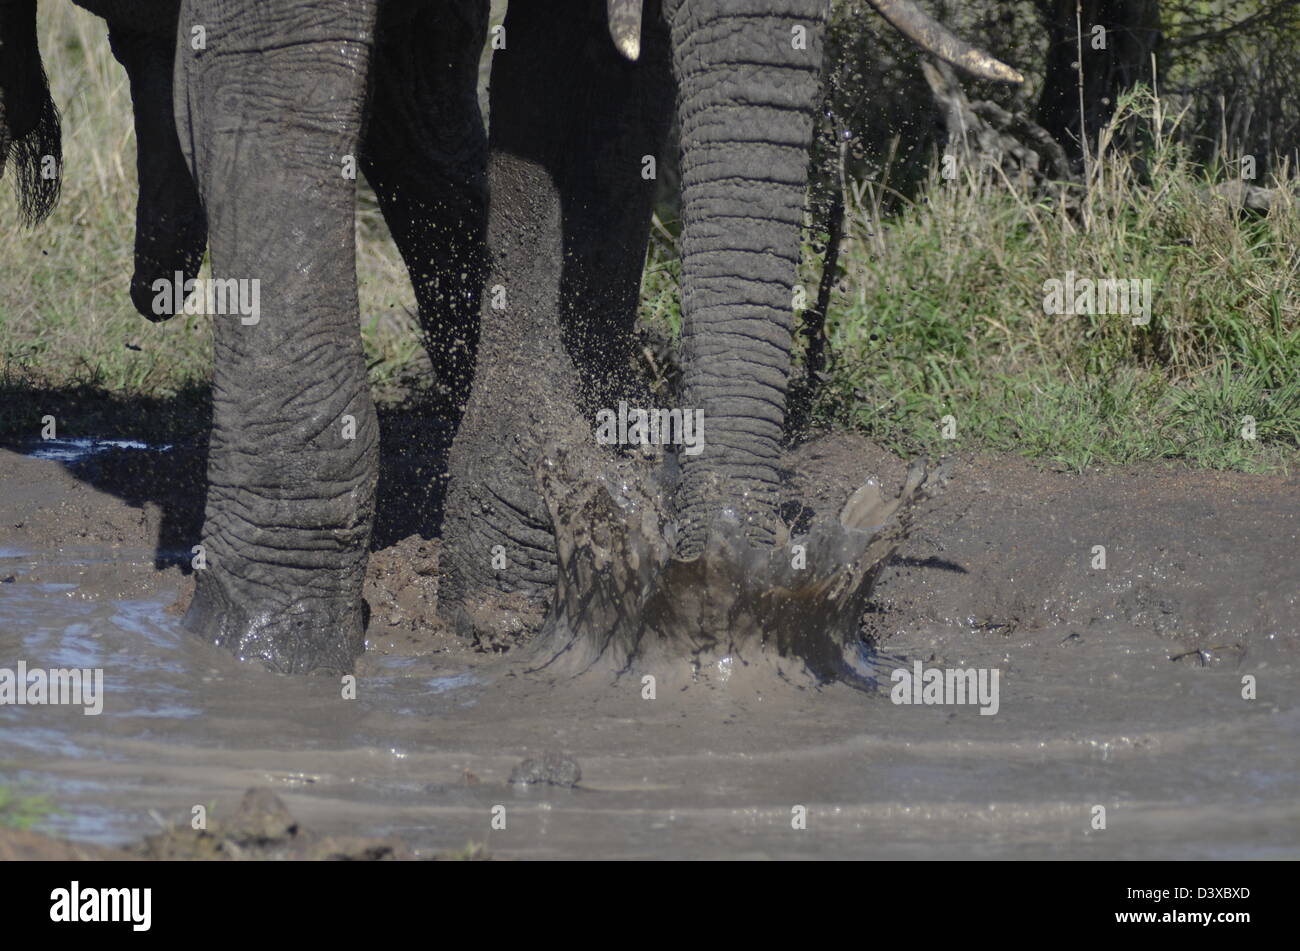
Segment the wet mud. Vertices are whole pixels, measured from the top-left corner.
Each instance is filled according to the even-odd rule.
[[[0,666],[104,668],[104,713],[86,717],[79,706],[0,706],[0,785],[47,796],[61,809],[40,825],[62,848],[93,858],[171,826],[187,828],[195,804],[219,818],[236,812],[250,786],[272,788],[296,823],[321,838],[382,840],[399,854],[428,858],[474,844],[499,857],[1263,858],[1300,857],[1300,479],[1147,467],[1078,475],[1041,471],[1016,458],[954,459],[946,488],[877,569],[860,627],[871,640],[875,689],[711,677],[703,691],[664,683],[649,693],[640,677],[563,680],[521,673],[492,648],[458,640],[437,617],[437,539],[396,531],[416,519],[392,519],[372,556],[365,592],[373,613],[353,697],[335,680],[281,677],[245,666],[180,631],[177,609],[188,597],[186,526],[194,523],[195,448],[112,450],[80,464],[0,452]],[[786,512],[794,536],[807,533],[872,477],[891,492],[906,482],[906,463],[853,436],[817,438],[790,453]],[[1000,689],[996,716],[973,704],[892,703],[892,671],[925,668],[998,670]]]

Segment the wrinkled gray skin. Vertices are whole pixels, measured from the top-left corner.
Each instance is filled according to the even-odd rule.
[[[453,444],[443,530],[440,588],[442,611],[463,634],[490,633],[502,623],[533,628],[541,621],[555,578],[554,536],[549,514],[535,484],[532,469],[549,446],[593,447],[592,420],[597,407],[617,407],[620,396],[646,406],[630,373],[631,338],[655,184],[642,176],[643,156],[661,156],[674,96],[668,27],[657,4],[647,4],[639,60],[628,63],[611,43],[602,2],[566,0],[552,4],[512,4],[505,22],[506,50],[494,54],[491,81],[489,264],[478,367],[462,425]]]
[[[477,60],[487,26],[485,3],[384,3],[182,3],[181,34],[193,23],[207,28],[206,49],[178,48],[176,125],[210,222],[210,252],[214,276],[260,281],[262,318],[252,326],[230,317],[215,319],[214,419],[203,542],[208,567],[200,571],[186,625],[238,654],[283,671],[348,670],[361,647],[366,616],[361,590],[374,507],[378,435],[358,329],[354,243],[355,183],[344,171],[359,154],[416,286],[441,378],[463,393],[472,367],[482,255],[485,145],[475,92]]]
[[[462,633],[495,637],[538,626],[549,607],[556,579],[554,529],[535,476],[539,457],[585,459],[589,473],[602,463],[591,451],[595,409],[650,405],[625,372],[650,210],[650,184],[639,177],[642,155],[660,155],[674,94],[681,132],[681,253],[683,410],[704,410],[704,449],[662,472],[662,490],[672,497],[678,560],[698,559],[719,517],[739,522],[750,545],[768,548],[783,530],[776,511],[779,457],[792,343],[791,291],[796,277],[813,115],[819,93],[826,0],[669,0],[644,4],[638,61],[625,64],[602,34],[602,2],[513,4],[506,22],[509,53],[493,60],[488,288],[502,291],[504,307],[484,306],[480,361],[465,419],[454,443],[443,537],[440,603]],[[966,44],[904,0],[869,0],[883,16],[913,41],[985,80],[1020,82],[1020,74]],[[610,0],[612,33],[623,37],[631,0]]]
[[[545,35],[547,15],[512,7],[506,34],[527,38],[523,58],[494,60],[493,85],[513,89],[511,69],[559,72],[551,63],[577,64],[551,92],[560,111],[568,104],[570,122],[548,121],[532,90],[493,100],[489,287],[500,284],[514,295],[500,314],[484,311],[481,366],[453,452],[444,536],[444,595],[461,609],[456,622],[462,631],[491,630],[506,606],[537,622],[555,578],[552,529],[532,474],[538,456],[550,446],[590,445],[594,407],[616,408],[621,391],[612,386],[585,400],[553,316],[574,308],[584,277],[604,273],[592,256],[570,247],[571,219],[596,227],[618,208],[648,216],[649,184],[641,181],[639,155],[660,153],[668,99],[659,93],[675,81],[682,142],[682,406],[704,411],[705,451],[684,457],[675,494],[680,556],[690,557],[702,549],[708,526],[724,507],[732,509],[753,544],[770,544],[776,529],[777,464],[791,349],[791,292],[797,265],[813,109],[818,94],[824,4],[813,0],[668,0],[662,11],[647,6],[638,63],[626,69],[626,85],[599,83],[628,100],[622,105],[583,93],[586,72],[619,76],[614,51],[592,39],[593,52]],[[628,131],[602,150],[583,129],[603,128],[605,115],[573,115],[574,101],[594,111],[606,106],[622,117]],[[605,341],[626,334],[634,308],[620,306]],[[641,259],[638,255],[622,291],[634,298]],[[562,252],[564,269],[557,287],[548,262]],[[508,571],[493,568],[493,551],[506,555]],[[497,182],[530,183],[501,195]],[[609,363],[615,365],[625,351],[614,347]],[[538,607],[521,610],[520,595]]]
[[[260,280],[262,316],[255,326],[229,318],[215,320],[214,424],[203,544],[208,567],[200,572],[186,624],[238,653],[287,671],[348,669],[360,648],[365,619],[361,588],[374,501],[377,435],[358,334],[353,246],[354,188],[340,168],[360,148],[400,246],[423,196],[462,195],[463,223],[423,229],[403,252],[440,254],[448,238],[470,233],[484,162],[475,180],[472,144],[456,149],[470,114],[477,123],[473,71],[486,23],[486,3],[380,4],[225,3],[196,0],[181,6],[181,36],[194,23],[207,28],[206,50],[178,49],[177,128],[209,218],[214,276]],[[672,101],[665,42],[634,66],[619,58],[609,38],[600,3],[574,1],[545,11],[512,11],[506,50],[497,53],[494,70],[491,234],[498,248],[492,273],[508,286],[506,311],[490,310],[478,412],[492,417],[494,380],[509,378],[500,420],[519,426],[520,396],[539,390],[540,425],[527,439],[574,427],[578,366],[588,369],[587,403],[626,389],[611,352],[626,351],[654,184],[641,177],[641,156],[658,154]],[[487,430],[457,444],[453,478],[482,444],[502,431]],[[453,24],[479,40],[429,56]],[[524,352],[549,359],[528,365],[526,388],[507,372]],[[502,493],[514,492],[516,471],[504,469],[492,479]],[[458,167],[442,159],[448,152],[470,157]],[[561,283],[575,302],[560,313]],[[418,76],[422,63],[439,75]]]
[[[551,604],[556,578],[554,527],[536,477],[539,458],[584,459],[589,475],[603,463],[592,450],[595,409],[650,405],[625,372],[651,203],[650,183],[640,177],[642,155],[660,156],[674,95],[681,132],[681,251],[683,410],[704,410],[704,450],[666,464],[659,480],[675,514],[676,560],[698,559],[719,519],[738,521],[750,546],[769,548],[784,529],[777,515],[778,470],[792,342],[792,288],[796,277],[814,111],[819,95],[826,0],[665,0],[645,3],[637,62],[623,62],[605,36],[604,2],[512,4],[506,23],[508,51],[493,60],[488,285],[502,294],[498,311],[490,294],[483,312],[480,360],[465,418],[453,448],[443,538],[440,604],[462,633],[496,638],[539,626]],[[1019,74],[967,45],[904,0],[870,0],[905,36],[987,80],[1019,81]],[[630,0],[611,0],[610,29],[623,47]]]

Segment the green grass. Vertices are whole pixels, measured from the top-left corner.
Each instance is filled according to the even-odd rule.
[[[1300,457],[1300,310],[1295,293],[1300,262],[1300,211],[1289,196],[1268,217],[1243,217],[1206,194],[1215,174],[1197,167],[1169,139],[1174,120],[1149,96],[1134,96],[1122,105],[1116,123],[1134,115],[1148,126],[1150,147],[1140,176],[1125,159],[1103,152],[1088,189],[1071,196],[1072,210],[1005,182],[933,176],[920,195],[883,220],[870,186],[849,200],[846,234],[827,324],[832,343],[830,372],[816,405],[816,418],[827,425],[857,429],[899,453],[966,451],[1013,452],[1065,469],[1163,459],[1191,466],[1253,471],[1288,470]],[[52,219],[33,231],[20,229],[10,188],[0,189],[0,438],[37,434],[41,416],[53,412],[64,435],[159,435],[202,432],[211,358],[210,323],[201,316],[150,324],[134,312],[127,297],[134,223],[134,145],[126,77],[108,52],[102,22],[67,3],[41,6],[42,49],[65,126],[64,196]],[[371,196],[361,189],[357,230],[362,332],[372,385],[380,396],[418,373],[423,362],[409,281]],[[1151,279],[1155,310],[1150,327],[1134,327],[1122,316],[1057,316],[1043,313],[1043,283],[1071,271],[1080,276]],[[656,228],[643,286],[642,320],[670,339],[680,334],[679,270],[670,229]],[[808,249],[800,280],[815,298],[821,259]],[[942,419],[953,416],[957,439],[943,439]],[[1241,437],[1247,415],[1254,418],[1254,440]]]
[[[444,861],[458,861],[462,862],[481,861],[487,861],[492,858],[487,851],[485,843],[478,843],[470,841],[464,847],[444,853],[438,855],[438,859]]]
[[[1207,192],[1214,179],[1169,142],[1170,120],[1155,99],[1140,93],[1123,102],[1116,123],[1134,113],[1154,129],[1142,179],[1122,157],[1102,153],[1087,191],[1078,190],[1074,212],[1007,183],[932,177],[922,197],[892,219],[876,223],[868,200],[852,202],[837,294],[828,316],[833,368],[818,407],[822,420],[860,430],[901,453],[970,450],[1014,452],[1069,468],[1163,459],[1209,468],[1267,470],[1294,466],[1300,446],[1300,304],[1293,293],[1300,264],[1300,222],[1291,178],[1277,183],[1283,196],[1268,217],[1243,216]],[[1044,313],[1044,281],[1064,278],[1068,270],[1079,276],[1152,280],[1151,325],[1138,328],[1124,315],[1064,316]],[[956,420],[956,440],[943,439],[940,420],[949,414]],[[1254,439],[1242,438],[1248,417],[1254,418]]]
[[[44,796],[26,796],[18,794],[8,787],[0,786],[0,827],[28,829],[58,811]]]

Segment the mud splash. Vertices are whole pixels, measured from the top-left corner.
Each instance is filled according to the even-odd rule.
[[[632,462],[595,478],[577,476],[568,456],[551,452],[537,469],[538,483],[550,510],[557,540],[558,576],[553,609],[539,634],[524,652],[523,666],[530,673],[611,678],[654,676],[657,686],[673,689],[696,685],[739,690],[783,682],[804,688],[841,681],[866,690],[877,686],[873,658],[858,630],[879,567],[904,539],[922,503],[936,497],[946,481],[946,470],[914,462],[898,495],[887,499],[874,478],[855,490],[836,517],[819,517],[806,534],[793,536],[784,524],[773,547],[759,549],[748,543],[741,522],[725,509],[714,525],[702,554],[687,560],[674,555],[674,521]]]

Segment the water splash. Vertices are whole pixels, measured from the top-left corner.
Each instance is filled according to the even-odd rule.
[[[947,473],[914,464],[898,496],[886,499],[873,479],[854,492],[837,518],[821,518],[801,537],[783,532],[774,547],[756,548],[749,543],[739,520],[724,514],[715,521],[702,554],[682,560],[672,550],[673,520],[656,495],[639,488],[648,482],[614,470],[594,479],[576,475],[564,454],[555,451],[538,466],[537,477],[556,529],[558,570],[554,607],[541,631],[524,653],[524,670],[568,677],[591,674],[607,677],[654,675],[657,688],[700,684],[741,690],[776,680],[807,687],[840,680],[864,688],[875,686],[875,664],[859,633],[859,623],[881,564],[904,538],[918,505],[939,491]]]

